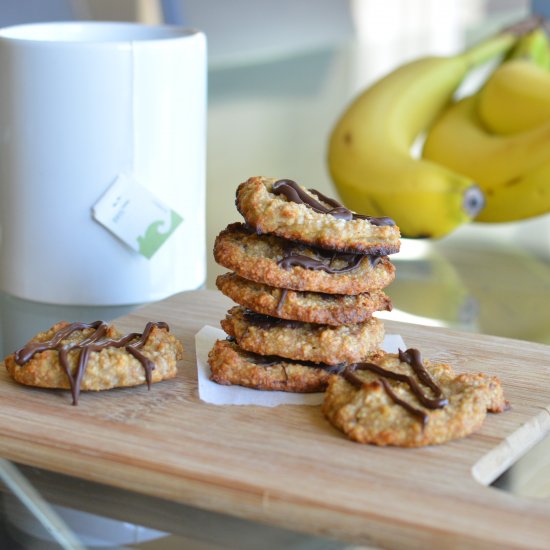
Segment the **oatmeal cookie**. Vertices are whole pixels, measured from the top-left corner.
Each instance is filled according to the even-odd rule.
[[[479,373],[455,374],[449,365],[426,361],[422,363],[418,350],[411,349],[399,354],[386,354],[382,352],[369,363],[361,363],[346,367],[340,376],[333,376],[329,383],[322,408],[325,417],[336,427],[356,442],[407,447],[416,447],[441,443],[466,436],[480,428],[488,412],[501,412],[507,408],[499,378]],[[388,371],[402,376],[397,380],[383,373]],[[411,378],[412,382],[405,381],[403,374]]]
[[[338,367],[323,367],[317,364],[302,362],[296,362],[274,356],[264,356],[251,353],[240,349],[235,343],[224,340],[217,340],[208,357],[208,361],[211,368],[211,380],[217,383],[225,385],[238,385],[259,390],[269,390],[302,393],[320,392],[324,391],[332,371],[336,371]]]
[[[235,339],[241,349],[264,355],[275,355],[298,361],[302,360],[333,365],[348,362],[357,362],[365,359],[379,348],[384,338],[384,324],[374,317],[364,323],[338,326],[322,325],[280,319],[259,314],[241,307],[232,307],[220,325],[228,335]]]
[[[44,388],[72,389],[73,404],[77,404],[80,390],[99,390],[153,383],[174,377],[177,371],[176,361],[183,358],[183,348],[164,322],[148,323],[143,333],[133,333],[123,336],[113,326],[99,321],[92,323],[58,323],[45,332],[39,333],[21,349],[5,358],[4,363],[12,378],[22,384]]]
[[[376,218],[353,213],[335,201],[314,190],[307,190],[291,180],[278,180],[274,178],[252,177],[240,184],[237,190],[236,206],[246,221],[256,232],[272,234],[294,241],[301,242],[312,246],[354,253],[386,255],[398,252],[400,247],[400,234],[399,229],[390,218]]]
[[[278,288],[336,294],[356,294],[386,288],[395,278],[395,267],[386,256],[378,256],[341,253],[312,247],[297,243],[272,235],[258,235],[243,224],[235,223],[230,225],[216,237],[214,248],[214,257],[217,263],[235,272],[244,278]]]
[[[246,280],[233,273],[227,273],[217,277],[216,284],[221,292],[239,304],[256,312],[275,317],[311,323],[331,325],[340,325],[360,323],[369,320],[375,311],[391,310],[391,302],[388,296],[381,291],[351,295],[325,294],[309,292],[301,292],[276,288]]]

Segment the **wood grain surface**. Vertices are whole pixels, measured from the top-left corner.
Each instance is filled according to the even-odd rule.
[[[216,326],[232,303],[216,291],[200,291],[181,294],[143,308],[115,322],[124,331],[142,330],[148,320],[166,320],[187,349],[176,379],[152,386],[83,394],[77,407],[71,406],[68,392],[26,388],[11,381],[4,369],[0,369],[0,454],[6,459],[202,508],[309,533],[390,548],[550,548],[550,502],[523,498],[486,486],[550,430],[550,346],[386,321],[386,333],[400,333],[408,345],[420,348],[426,358],[450,361],[457,371],[479,371],[499,375],[512,408],[503,414],[489,415],[480,431],[469,437],[440,446],[417,449],[381,448],[353,443],[328,424],[317,406],[284,406],[273,409],[251,406],[214,406],[198,399],[193,335],[205,324]]]

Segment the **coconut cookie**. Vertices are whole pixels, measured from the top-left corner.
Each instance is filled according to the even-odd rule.
[[[364,323],[338,326],[322,325],[292,321],[262,315],[242,307],[233,307],[228,313],[225,319],[221,321],[221,326],[228,335],[235,339],[240,348],[254,353],[266,355],[275,355],[299,361],[303,360],[316,363],[335,364],[357,362],[365,359],[379,348],[384,338],[384,324],[374,317]]]
[[[287,179],[280,180],[262,177],[253,177],[238,186],[236,202],[237,208],[246,221],[256,232],[273,234],[283,238],[307,244],[311,246],[346,252],[365,254],[386,255],[398,252],[400,247],[400,230],[390,218],[378,218],[357,214],[347,209],[333,199],[329,198],[314,190],[308,190]]]
[[[422,361],[418,350],[410,349],[398,354],[380,354],[370,362],[358,363],[346,367],[339,376],[331,377],[322,408],[325,417],[336,427],[356,442],[407,447],[416,447],[442,443],[469,435],[480,428],[488,412],[501,412],[507,408],[499,378],[477,373],[455,374],[449,365]]]
[[[151,322],[147,324],[143,333],[120,334],[113,326],[98,321],[93,323],[74,323],[60,322],[45,332],[39,333],[22,348],[7,357],[4,362],[9,373],[18,383],[43,388],[72,389],[73,404],[77,404],[80,390],[102,390],[153,383],[175,377],[177,372],[176,362],[183,358],[183,346],[169,330],[167,323]]]
[[[258,235],[243,224],[235,223],[230,225],[216,237],[214,248],[214,257],[217,263],[233,271],[247,279],[274,287],[334,294],[356,294],[386,288],[395,278],[395,268],[387,257],[358,254],[341,253],[313,247],[290,241],[271,235]]]
[[[325,390],[329,379],[332,373],[337,372],[340,366],[323,365],[305,362],[298,362],[275,356],[257,355],[241,349],[233,342],[225,340],[218,340],[209,353],[208,360],[211,370],[211,380],[222,385],[238,385],[259,390],[281,391],[303,393],[321,392]]]
[[[258,313],[275,317],[305,322],[332,325],[345,325],[360,323],[369,320],[375,311],[391,310],[391,302],[388,296],[381,291],[351,295],[324,294],[311,292],[300,292],[272,287],[247,280],[233,273],[217,276],[216,285],[221,292],[239,304]]]

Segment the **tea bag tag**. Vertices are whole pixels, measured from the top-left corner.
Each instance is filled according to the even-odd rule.
[[[92,215],[94,219],[118,238],[145,257],[150,259],[170,237],[183,220],[181,216],[158,198],[153,192],[141,185],[131,176],[124,174],[119,174],[113,183],[96,203],[92,206]]]

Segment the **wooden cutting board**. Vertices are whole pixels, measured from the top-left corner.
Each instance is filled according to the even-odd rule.
[[[25,388],[11,381],[4,370],[0,371],[0,455],[15,461],[207,509],[314,534],[394,548],[424,548],[429,547],[550,548],[550,502],[520,497],[486,486],[550,429],[550,346],[386,321],[386,332],[401,334],[408,346],[420,347],[424,356],[448,360],[459,370],[481,371],[500,376],[512,409],[500,415],[489,415],[479,433],[444,445],[418,449],[380,448],[351,442],[326,422],[317,406],[285,406],[274,408],[208,405],[198,399],[193,335],[205,324],[216,326],[232,303],[215,291],[199,291],[179,295],[141,309],[116,322],[125,331],[142,330],[147,320],[165,320],[184,344],[187,352],[176,379],[155,385],[149,393],[145,387],[82,395],[79,406],[71,407],[68,392]]]

